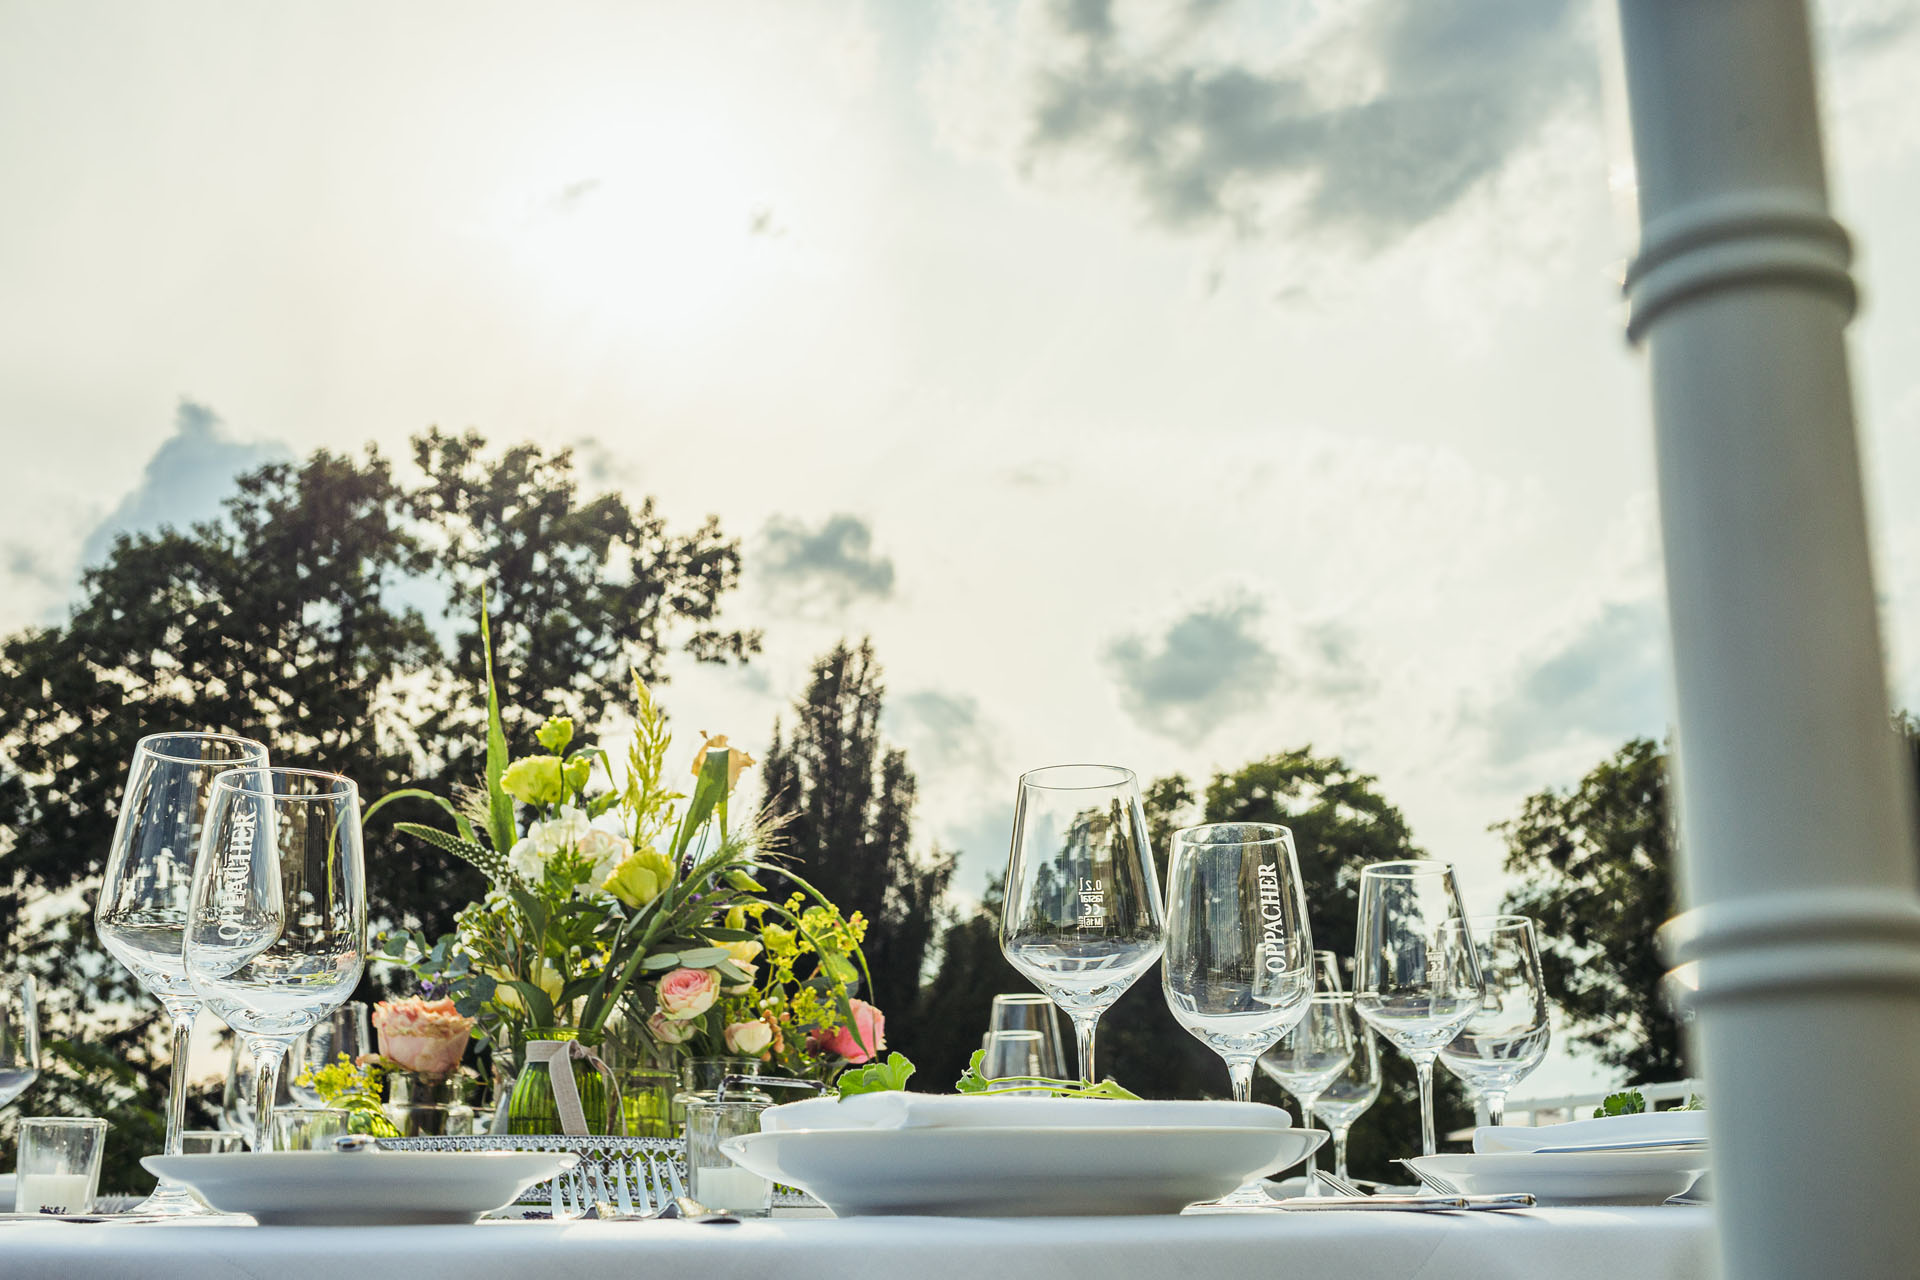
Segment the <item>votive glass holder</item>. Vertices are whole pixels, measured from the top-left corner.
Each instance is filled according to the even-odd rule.
[[[735,1163],[721,1148],[721,1144],[734,1137],[759,1132],[761,1114],[772,1102],[764,1096],[722,1100],[696,1096],[686,1099],[686,1149],[687,1179],[692,1198],[711,1210],[722,1211],[741,1217],[769,1217],[771,1212],[773,1186],[769,1180]]]
[[[108,1122],[100,1118],[34,1117],[19,1121],[15,1208],[17,1212],[69,1215],[89,1213],[97,1192]]]

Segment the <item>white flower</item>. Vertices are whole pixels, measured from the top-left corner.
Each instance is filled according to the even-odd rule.
[[[556,817],[546,821],[531,824],[528,833],[538,847],[543,857],[549,857],[565,849],[577,847],[585,838],[591,827],[585,812],[577,807],[563,806]]]
[[[523,881],[536,884],[543,878],[545,859],[532,836],[520,838],[508,852],[509,868]]]
[[[577,852],[592,862],[588,887],[593,891],[601,890],[615,869],[634,849],[626,835],[620,818],[613,814],[604,814],[596,820],[576,845]]]

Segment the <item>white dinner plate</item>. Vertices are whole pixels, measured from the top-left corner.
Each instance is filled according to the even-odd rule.
[[[1004,1217],[1177,1213],[1188,1204],[1225,1195],[1249,1179],[1289,1168],[1318,1147],[1328,1135],[1324,1131],[1258,1126],[828,1129],[752,1133],[729,1140],[721,1149],[751,1171],[809,1192],[840,1216],[901,1215]]]
[[[1544,1204],[1656,1204],[1685,1191],[1710,1164],[1705,1146],[1631,1151],[1591,1151],[1548,1155],[1527,1151],[1433,1155],[1410,1160],[1408,1164],[1449,1181],[1468,1194],[1532,1193]]]
[[[483,1214],[513,1203],[524,1189],[578,1163],[573,1153],[509,1152],[320,1151],[310,1152],[226,1153],[143,1157],[142,1164],[154,1174],[189,1185],[216,1210],[250,1215],[263,1225],[380,1225],[475,1222]]]

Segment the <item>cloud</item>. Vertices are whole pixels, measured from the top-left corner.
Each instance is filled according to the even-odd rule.
[[[962,774],[972,777],[990,777],[1003,773],[997,741],[986,721],[978,701],[971,696],[935,690],[921,690],[893,700],[887,711],[891,731],[907,748],[916,772],[947,777]]]
[[[149,459],[140,483],[83,539],[81,564],[91,566],[104,560],[117,534],[150,532],[166,525],[182,529],[220,516],[222,502],[234,492],[236,476],[287,455],[288,450],[277,442],[239,442],[226,437],[220,420],[209,407],[183,398],[176,411],[173,432]]]
[[[862,596],[885,599],[893,594],[896,573],[891,559],[874,552],[871,526],[858,516],[843,513],[831,516],[817,529],[810,529],[798,519],[780,516],[771,518],[759,536],[754,562],[770,593],[793,603],[826,601],[843,608]]]
[[[1156,642],[1136,636],[1121,637],[1108,647],[1106,657],[1119,682],[1125,710],[1142,726],[1191,745],[1205,738],[1218,723],[1258,708],[1281,682],[1280,661],[1257,631],[1265,609],[1253,600],[1238,600],[1202,607],[1176,620]]]
[[[1616,743],[1637,735],[1661,735],[1670,719],[1665,611],[1655,596],[1609,604],[1527,669],[1487,716],[1490,762],[1505,768],[1585,737]]]
[[[1570,106],[1592,103],[1598,76],[1583,3],[1572,0],[1376,0],[1282,34],[1262,27],[1258,6],[1205,3],[1120,6],[1111,0],[1030,0],[1010,26],[972,34],[1001,46],[997,54],[974,54],[973,76],[957,70],[933,81],[949,112],[993,112],[994,89],[1020,103],[1018,121],[985,131],[988,143],[1011,151],[1026,176],[1077,166],[1118,180],[1152,222],[1177,231],[1228,231],[1241,236],[1298,231],[1339,233],[1369,247],[1381,246],[1449,210]]]

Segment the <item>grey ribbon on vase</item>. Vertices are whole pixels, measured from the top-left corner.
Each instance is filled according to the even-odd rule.
[[[527,1042],[526,1049],[529,1064],[542,1062],[548,1066],[549,1078],[564,1135],[586,1135],[588,1131],[572,1064],[572,1060],[583,1060],[600,1073],[613,1093],[614,1108],[617,1115],[620,1105],[620,1095],[617,1082],[608,1066],[586,1046],[577,1041],[540,1040]]]

